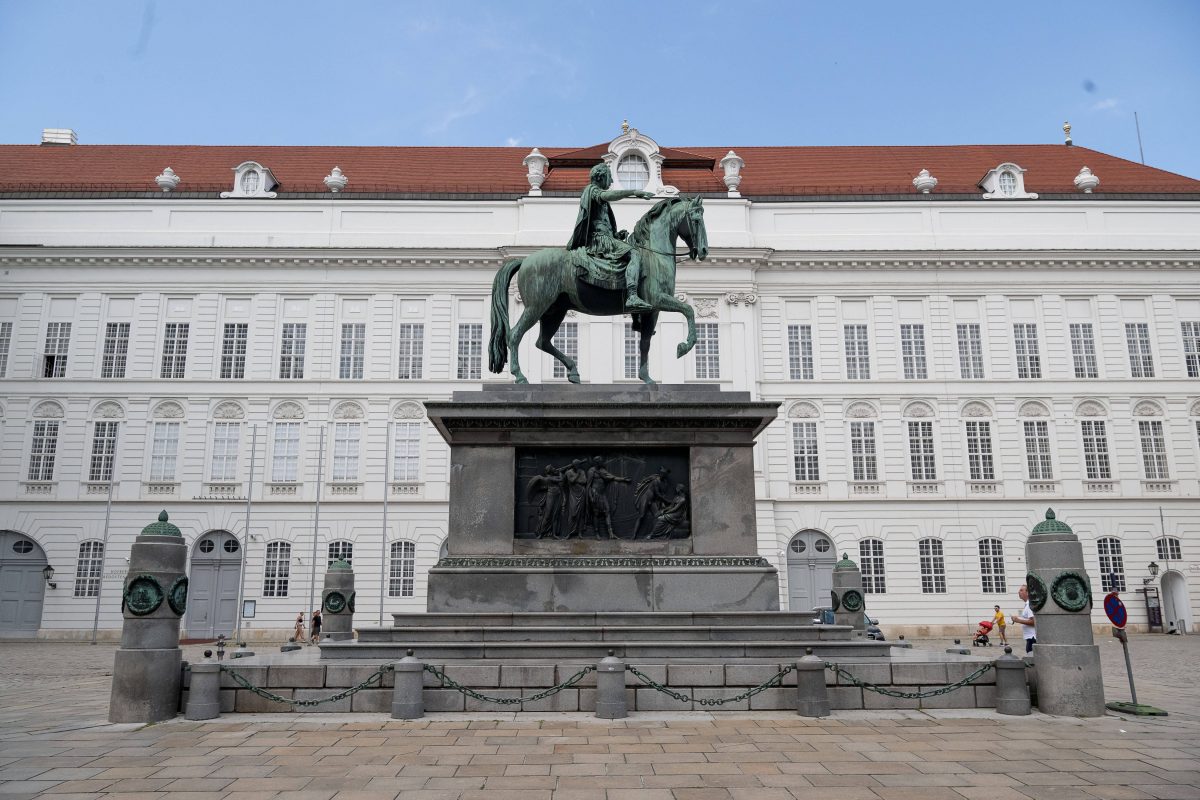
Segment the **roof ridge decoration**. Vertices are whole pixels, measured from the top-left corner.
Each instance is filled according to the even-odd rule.
[[[273,191],[279,184],[269,169],[254,161],[245,161],[234,168],[234,181],[232,191],[220,193],[221,198],[274,198],[278,195]]]
[[[929,194],[936,186],[938,182],[937,178],[932,176],[928,169],[921,169],[917,176],[913,180],[912,182],[917,191],[923,194]]]
[[[335,194],[345,189],[349,181],[340,168],[341,167],[335,166],[329,175],[325,176],[323,182],[330,191]]]
[[[1092,193],[1095,188],[1099,186],[1100,180],[1087,166],[1083,166],[1073,182],[1077,189],[1085,193]]]
[[[177,187],[181,179],[169,165],[154,179],[159,188],[165,193],[169,193]]]

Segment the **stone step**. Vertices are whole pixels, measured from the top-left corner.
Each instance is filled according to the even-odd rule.
[[[814,614],[799,612],[550,612],[543,613],[531,612],[512,613],[504,612],[455,613],[451,612],[405,612],[392,614],[396,627],[446,627],[585,626],[600,627],[623,626],[682,626],[689,625],[708,626],[738,625],[798,627],[812,627]],[[816,626],[828,628],[837,626]]]
[[[659,663],[668,663],[675,659],[712,658],[723,662],[740,659],[760,659],[794,661],[806,654],[806,649],[811,647],[818,657],[833,659],[888,656],[891,649],[890,643],[861,639],[846,641],[695,641],[565,641],[543,642],[511,641],[433,641],[415,637],[411,639],[388,642],[323,642],[320,646],[322,660],[351,659],[399,660],[410,648],[420,660],[453,659],[580,659],[586,661],[602,658],[610,650],[625,660],[655,660]]]
[[[693,642],[784,641],[789,642],[850,641],[852,632],[848,626],[681,625],[637,625],[588,626],[578,625],[544,626],[521,625],[511,626],[482,626],[477,623],[467,626],[434,626],[358,627],[358,642],[363,643],[402,642],[417,639],[429,642],[485,643],[510,641],[515,642]]]

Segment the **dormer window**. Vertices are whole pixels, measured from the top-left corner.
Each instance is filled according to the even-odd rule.
[[[278,183],[269,169],[256,162],[246,161],[234,168],[234,179],[232,191],[222,193],[221,198],[273,198],[277,195],[273,190],[277,187]]]
[[[618,161],[617,172],[617,179],[622,189],[643,190],[649,182],[650,174],[649,166],[646,160],[639,154],[627,154]]]
[[[984,192],[983,199],[1037,199],[1038,194],[1026,191],[1024,180],[1025,170],[1014,163],[1006,162],[989,171],[979,183]]]
[[[998,181],[999,189],[1001,194],[1007,197],[1011,197],[1016,193],[1017,187],[1017,180],[1015,175],[1010,171],[1007,170],[1000,173]]]

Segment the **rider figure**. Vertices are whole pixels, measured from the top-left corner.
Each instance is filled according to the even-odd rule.
[[[568,250],[586,246],[589,256],[614,264],[626,261],[625,281],[626,285],[625,309],[632,311],[649,311],[654,308],[638,296],[638,286],[641,272],[639,251],[626,242],[627,231],[617,232],[615,218],[609,202],[631,197],[646,199],[653,198],[653,193],[637,190],[611,190],[612,178],[608,166],[602,162],[591,169],[589,183],[581,195],[579,212]]]

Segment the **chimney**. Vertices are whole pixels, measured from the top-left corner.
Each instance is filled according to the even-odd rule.
[[[42,135],[41,144],[45,145],[49,144],[54,145],[73,145],[77,144],[77,137],[75,131],[71,129],[64,129],[48,128],[43,130]]]

